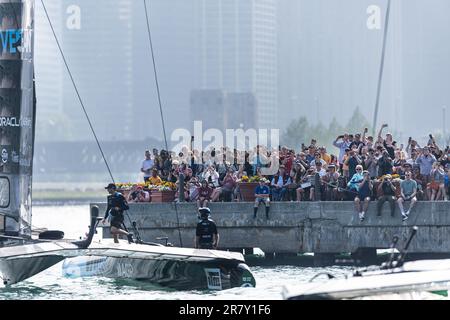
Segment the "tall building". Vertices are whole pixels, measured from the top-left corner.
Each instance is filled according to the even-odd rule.
[[[201,0],[199,7],[200,17],[199,21],[200,38],[200,84],[202,89],[218,89],[230,92],[251,92],[256,96],[258,108],[257,113],[257,125],[261,128],[278,128],[278,93],[277,72],[278,68],[277,53],[277,1],[273,0],[212,0]]]
[[[36,7],[35,64],[36,89],[37,101],[37,122],[38,126],[37,135],[37,139],[46,138],[51,138],[54,134],[54,124],[56,119],[61,119],[64,117],[63,98],[63,80],[65,72],[59,51],[43,9],[40,3],[36,3]],[[47,9],[52,18],[52,22],[57,30],[61,30],[62,26],[62,1],[48,1],[46,4]]]
[[[202,121],[203,130],[212,129],[220,129],[224,134],[226,129],[237,129],[241,128],[245,130],[255,128],[258,108],[255,96],[251,93],[230,93],[219,90],[194,90],[191,94],[190,120],[191,124],[190,129],[192,133],[194,121]]]
[[[100,139],[109,140],[116,138],[121,139],[135,139],[136,127],[141,127],[146,118],[138,110],[141,105],[133,104],[133,72],[134,68],[133,51],[133,37],[135,33],[133,2],[128,0],[115,0],[113,4],[109,1],[64,0],[46,2],[46,6],[57,35],[88,113]],[[37,134],[44,140],[80,140],[93,139],[88,124],[57,46],[41,4],[37,2],[36,69],[38,105],[38,119],[51,120],[38,126]],[[80,24],[74,27],[70,25],[75,13]]]
[[[225,116],[227,100],[225,91],[220,90],[194,90],[191,94],[190,118],[191,122],[190,130],[193,132],[195,121],[201,121],[203,130],[213,129],[217,129],[223,132],[226,128]]]
[[[64,25],[61,31],[61,39],[76,82],[94,126],[100,139],[110,140],[114,138],[121,139],[130,139],[134,137],[134,126],[145,119],[137,111],[138,106],[133,103],[133,34],[134,30],[133,19],[133,2],[126,0],[117,0],[113,2],[102,0],[98,1],[64,0],[62,15],[67,18],[66,10],[69,6],[78,5],[81,10],[81,29],[71,29]],[[87,121],[76,96],[70,78],[66,76],[64,80],[64,112],[69,116],[76,139],[91,139],[92,135],[89,129]]]

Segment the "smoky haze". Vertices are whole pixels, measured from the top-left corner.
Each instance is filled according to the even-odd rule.
[[[177,128],[191,129],[193,120],[208,120],[215,115],[196,113],[196,93],[200,101],[235,95],[245,94],[254,105],[241,114],[243,124],[260,128],[279,128],[282,132],[295,118],[306,117],[309,123],[329,125],[334,118],[344,127],[357,107],[371,124],[373,120],[387,0],[147,0],[168,137]],[[46,2],[51,17],[77,84],[100,140],[123,145],[128,141],[143,141],[137,148],[162,147],[162,127],[149,46],[143,0],[63,0]],[[445,130],[444,106],[450,106],[448,79],[450,72],[450,29],[450,2],[446,0],[393,0],[386,51],[386,62],[382,86],[378,124],[388,123],[397,140],[405,143],[410,135],[424,142],[429,133],[441,135]],[[76,154],[83,151],[71,148],[69,143],[92,143],[93,138],[57,48],[40,2],[36,2],[36,72],[38,105],[37,128],[37,171],[48,172],[48,154],[56,143],[67,142],[67,148]],[[115,168],[129,172],[138,169],[143,152],[141,148],[131,160],[125,160]],[[318,142],[329,145],[331,141]]]

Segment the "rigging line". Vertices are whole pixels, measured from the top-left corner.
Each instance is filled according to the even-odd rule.
[[[41,0],[42,5],[49,23],[53,34],[57,44],[65,65],[76,93],[89,125],[95,139],[104,161],[113,183],[115,183],[115,181],[111,170],[100,143],[96,134],[93,126],[89,116],[87,112],[82,99],[75,81],[66,59],[63,51],[55,31],[49,15],[43,0]]]
[[[159,105],[160,111],[163,130],[165,145],[167,152],[168,150],[168,145],[166,131],[165,123],[162,105],[160,90],[158,75],[157,69],[154,52],[152,39],[151,30],[149,19],[149,17],[146,0],[143,0],[144,4],[145,12],[147,27],[149,41],[153,65],[155,81],[156,85]]]
[[[157,91],[159,105],[162,124],[163,131],[166,150],[169,151],[168,146],[165,123],[163,110],[160,89],[158,75],[153,45],[151,30],[149,15],[147,7],[147,3],[146,0],[143,0],[144,4],[145,13],[147,26],[148,35],[150,47],[154,73],[155,80]],[[182,239],[181,235],[179,217],[178,210],[178,206],[176,202],[174,204],[176,213],[177,223],[178,235],[179,233],[180,246],[183,247]]]
[[[382,82],[384,71],[385,60],[386,50],[386,45],[388,33],[390,13],[391,7],[391,0],[388,0],[386,14],[384,33],[383,39],[383,43],[381,61],[379,73],[377,92],[377,93],[374,116],[373,123],[373,136],[375,137],[376,132],[377,128],[376,129],[377,124],[379,109],[381,90]]]
[[[180,247],[183,248],[183,244],[181,234],[180,225],[178,209],[178,205],[177,202],[174,202],[175,209],[176,213],[177,223],[178,234],[179,234]]]

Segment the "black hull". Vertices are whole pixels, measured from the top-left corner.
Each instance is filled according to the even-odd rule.
[[[245,264],[232,261],[196,262],[190,262],[174,260],[149,260],[126,258],[96,257],[79,257],[64,261],[63,272],[66,277],[87,277],[96,276],[107,277],[117,279],[130,279],[142,281],[178,290],[224,290],[236,287],[255,287],[255,280],[249,269]]]

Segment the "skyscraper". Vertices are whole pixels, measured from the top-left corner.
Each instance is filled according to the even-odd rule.
[[[200,84],[202,89],[218,89],[230,92],[251,92],[256,96],[258,108],[257,113],[257,123],[260,128],[278,128],[278,122],[277,45],[277,4],[275,0],[244,0],[202,0],[199,6],[200,19],[198,20],[201,39],[200,44]]]
[[[130,139],[135,136],[135,128],[147,118],[135,111],[140,106],[133,104],[133,37],[134,33],[133,10],[133,2],[128,0],[104,1],[62,0],[64,1],[50,1],[45,4],[86,108],[100,139],[110,140],[114,138]],[[43,140],[63,139],[83,140],[92,138],[88,123],[82,110],[43,10],[42,6],[37,4],[37,70],[38,118],[51,118],[57,131],[43,133]],[[74,27],[69,24],[75,14],[80,23]],[[58,129],[63,136],[58,135]]]
[[[62,14],[66,16],[67,7],[77,5],[81,10],[81,29],[71,29],[66,26],[62,28],[61,36],[66,54],[76,81],[98,135],[102,139],[109,140],[113,138],[124,139],[131,139],[133,135],[133,127],[141,120],[134,116],[136,112],[133,102],[133,8],[133,2],[126,0],[117,0],[113,3],[104,0],[96,1],[81,1],[65,0]],[[64,77],[64,111],[69,116],[77,137],[91,138],[86,119],[80,106],[69,78]]]
[[[36,14],[35,61],[36,91],[38,104],[37,113],[37,121],[38,125],[41,130],[37,130],[37,139],[51,137],[55,132],[50,128],[54,128],[55,119],[63,119],[63,79],[65,70],[63,68],[62,60],[52,33],[51,29],[45,16],[43,8],[40,3],[36,3]],[[62,1],[50,1],[46,3],[47,9],[52,18],[52,22],[55,28],[60,30],[62,26]]]

